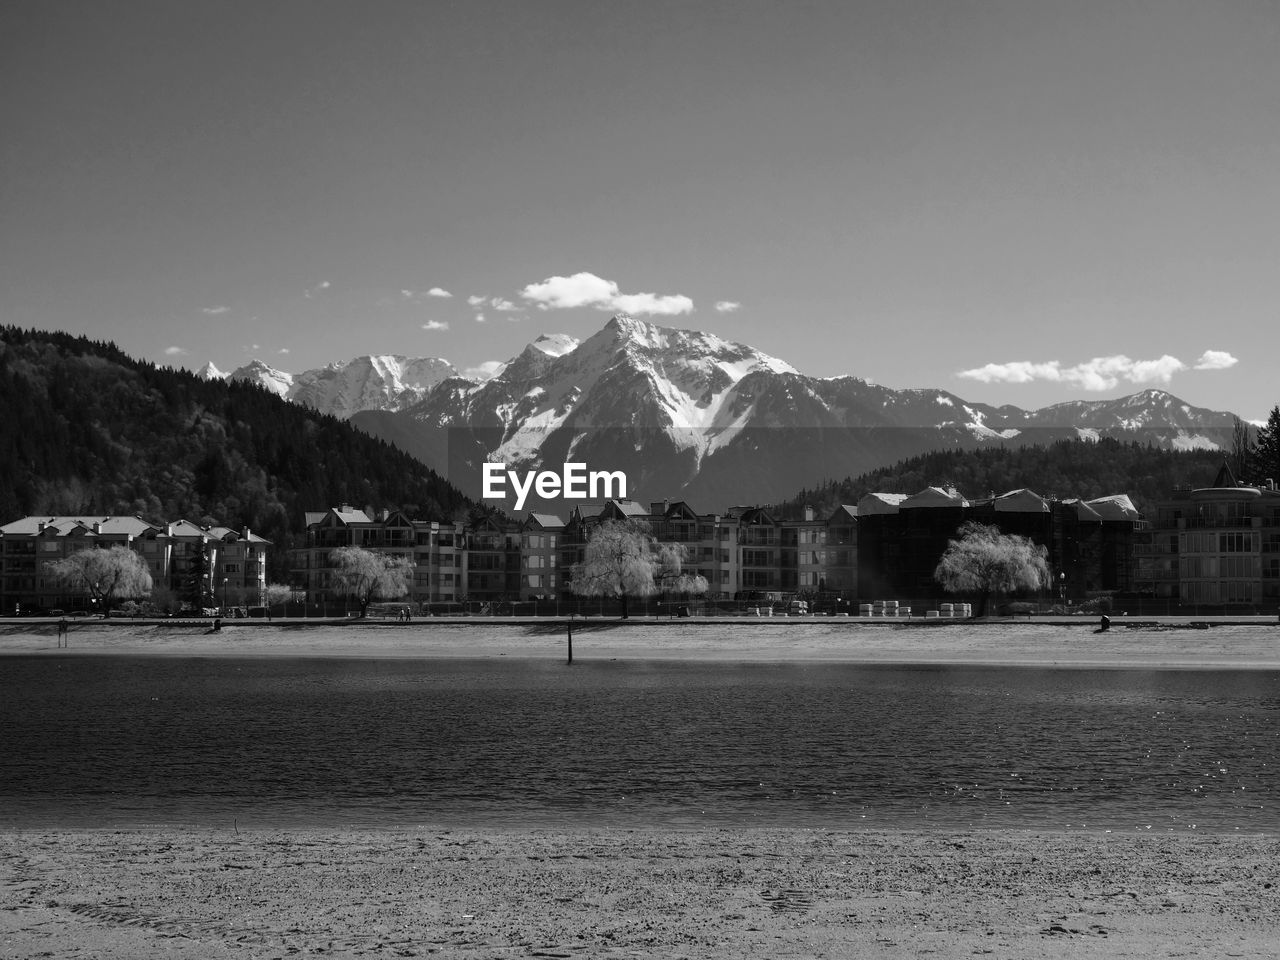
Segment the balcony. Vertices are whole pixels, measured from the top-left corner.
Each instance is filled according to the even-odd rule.
[[[1256,519],[1259,527],[1261,518],[1247,517],[1229,517],[1211,518],[1188,518],[1184,520],[1185,529],[1230,529],[1253,528]]]

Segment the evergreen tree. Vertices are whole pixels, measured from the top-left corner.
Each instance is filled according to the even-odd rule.
[[[1259,482],[1270,480],[1280,481],[1280,404],[1272,408],[1265,426],[1258,429],[1256,437],[1254,452],[1255,471]]]
[[[182,596],[185,602],[198,610],[215,605],[212,601],[212,573],[206,545],[202,543],[191,558],[183,583]]]

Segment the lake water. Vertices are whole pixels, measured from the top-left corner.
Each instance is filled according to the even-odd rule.
[[[1280,832],[1280,672],[610,661],[274,659],[0,657],[0,827],[175,826],[733,826],[1028,828]]]

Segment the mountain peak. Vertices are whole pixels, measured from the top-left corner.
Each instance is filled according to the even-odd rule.
[[[255,358],[248,363],[238,368],[227,376],[228,380],[255,383],[282,397],[287,397],[293,382],[293,375],[274,368],[262,360]]]
[[[566,334],[547,334],[543,333],[528,346],[548,356],[559,357],[571,352],[578,347],[580,341],[576,338]]]

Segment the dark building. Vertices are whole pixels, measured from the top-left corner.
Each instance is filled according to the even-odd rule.
[[[930,487],[914,495],[872,493],[858,503],[858,597],[863,603],[885,598],[921,604],[949,599],[933,576],[939,560],[963,523],[973,521],[997,527],[1003,533],[1021,535],[1045,547],[1053,584],[1049,592],[1056,599],[1082,600],[1091,596],[1130,591],[1134,535],[1146,525],[1126,495],[1119,495],[1088,501],[1047,499],[1025,488],[970,501],[951,488]]]

